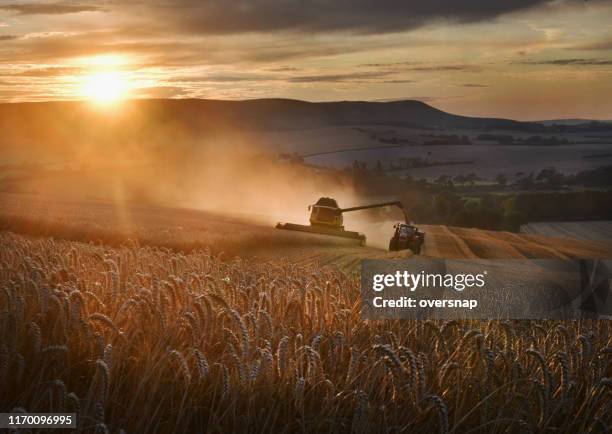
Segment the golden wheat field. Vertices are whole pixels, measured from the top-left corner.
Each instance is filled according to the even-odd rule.
[[[0,236],[0,268],[2,313],[0,355],[1,407],[16,412],[77,412],[79,429],[86,432],[416,432],[606,432],[612,424],[612,325],[609,321],[543,322],[455,322],[367,321],[360,319],[358,278],[329,268],[280,261],[258,262],[236,258],[229,260],[204,250],[178,254],[166,248],[131,245],[116,248],[47,238],[36,239],[4,232]]]

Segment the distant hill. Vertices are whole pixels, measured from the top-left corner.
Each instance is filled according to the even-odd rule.
[[[351,101],[313,103],[304,101],[281,99],[257,99],[259,100],[231,101],[196,100],[178,102],[176,99],[169,103],[183,105],[183,109],[219,115],[234,125],[256,129],[298,129],[315,128],[344,125],[379,125],[432,128],[494,128],[498,127],[515,128],[528,128],[532,125],[510,120],[489,118],[477,118],[454,115],[437,109],[421,101],[411,100],[387,102],[373,102]]]
[[[542,125],[503,119],[467,117],[446,113],[420,101],[366,102],[351,101],[315,103],[288,99],[263,99],[236,101],[193,99],[146,99],[123,102],[120,110],[97,108],[86,102],[56,102],[10,103],[0,104],[0,145],[11,145],[43,143],[47,146],[61,146],[69,142],[105,144],[126,141],[165,141],[169,134],[174,141],[183,138],[200,138],[204,135],[227,130],[294,130],[346,125],[381,125],[432,128],[462,128],[526,130],[537,131]]]
[[[592,123],[612,123],[612,120],[602,120],[580,119],[553,119],[551,120],[543,120],[536,122],[548,126],[558,125],[569,126],[574,126]]]

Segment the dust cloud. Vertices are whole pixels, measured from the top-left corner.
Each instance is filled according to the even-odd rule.
[[[176,184],[184,184],[178,191],[175,200],[183,206],[208,210],[268,225],[272,225],[279,221],[307,224],[309,215],[308,206],[316,202],[319,197],[333,197],[342,208],[377,202],[381,199],[361,197],[354,191],[352,178],[349,174],[280,161],[269,154],[258,151],[265,148],[265,144],[253,143],[244,143],[240,135],[229,138],[220,138],[199,151],[191,151],[186,154],[189,161],[177,161],[173,166],[180,169],[176,174]],[[347,230],[362,232],[366,235],[368,245],[386,249],[395,223],[404,219],[402,212],[398,209],[389,209],[384,218],[375,210],[356,211],[344,214],[344,223]]]
[[[323,169],[311,168],[279,159],[276,155],[261,151],[262,147],[256,143],[244,143],[240,135],[228,137],[218,137],[198,146],[193,146],[171,156],[170,162],[166,153],[154,158],[163,158],[166,163],[156,162],[164,167],[164,174],[156,183],[164,193],[158,197],[163,203],[206,210],[228,215],[254,220],[261,223],[271,224],[277,221],[290,221],[304,224],[308,222],[308,206],[314,203],[320,196],[330,196],[345,204],[353,203],[357,200],[352,187],[352,180],[348,176]]]
[[[45,144],[41,139],[30,143],[40,143],[37,147],[20,147],[23,151],[22,166],[18,174],[4,178],[4,191],[41,195],[50,199],[65,198],[76,201],[85,200],[111,201],[119,205],[124,203],[176,207],[211,211],[218,214],[270,226],[280,221],[307,224],[309,215],[307,207],[323,196],[334,197],[342,208],[375,202],[379,200],[359,196],[354,189],[351,173],[298,164],[282,159],[274,152],[274,145],[257,138],[257,134],[243,134],[238,130],[218,128],[199,135],[193,134],[181,126],[166,124],[149,127],[149,123],[130,117],[128,124],[125,115],[117,120],[107,120],[106,130],[100,126],[95,131],[71,142],[57,138]],[[386,248],[392,232],[393,221],[374,221],[372,213],[367,210],[345,214],[345,229],[366,233],[369,245]],[[59,149],[55,142],[69,144]],[[66,132],[60,138],[68,137]]]

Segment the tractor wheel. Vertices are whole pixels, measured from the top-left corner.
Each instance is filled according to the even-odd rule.
[[[422,244],[421,242],[417,242],[415,243],[411,243],[410,248],[410,249],[414,254],[419,255],[420,255],[421,252]]]
[[[398,241],[396,237],[392,237],[389,243],[389,251],[397,251],[398,249]]]

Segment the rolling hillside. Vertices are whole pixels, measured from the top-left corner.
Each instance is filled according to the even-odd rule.
[[[0,104],[0,130],[4,132],[0,138],[0,146],[43,144],[47,147],[62,147],[75,143],[95,143],[108,145],[136,140],[162,143],[171,133],[173,138],[198,139],[204,135],[227,130],[297,130],[348,125],[380,125],[409,127],[464,128],[504,128],[530,130],[542,129],[540,125],[501,119],[465,117],[447,113],[419,101],[371,102],[348,101],[314,103],[296,100],[268,99],[233,101],[190,99],[152,99],[127,101],[123,103],[120,110],[104,110],[83,102],[74,101]]]

